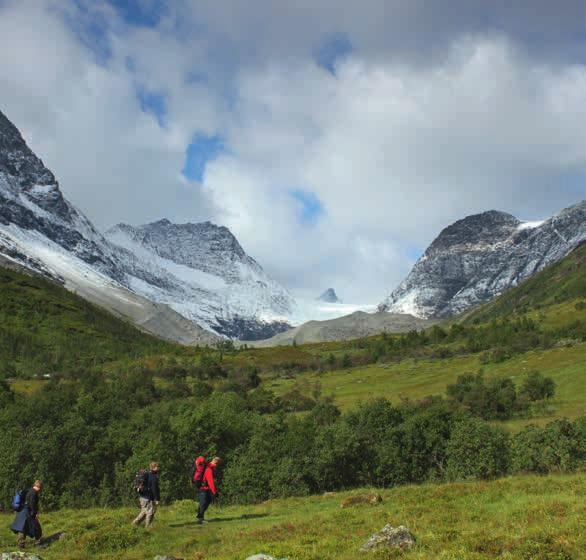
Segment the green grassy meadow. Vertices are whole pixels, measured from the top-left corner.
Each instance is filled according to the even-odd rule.
[[[344,411],[350,409],[359,403],[377,397],[385,397],[395,404],[406,398],[417,400],[433,394],[444,394],[447,385],[455,382],[458,375],[482,369],[487,377],[510,377],[518,384],[525,374],[536,369],[556,382],[556,395],[545,407],[535,410],[530,418],[516,419],[506,423],[517,428],[529,423],[542,424],[559,417],[574,418],[586,414],[586,344],[582,343],[569,347],[530,351],[499,363],[480,364],[478,355],[472,355],[442,359],[431,359],[425,360],[407,359],[397,363],[377,364],[362,367],[319,373],[303,374],[293,379],[279,377],[266,381],[268,387],[280,395],[304,380],[308,385],[320,384],[323,395],[331,395],[335,404]]]
[[[586,511],[586,474],[531,476],[512,477],[493,481],[435,485],[405,486],[381,491],[383,503],[375,506],[356,506],[341,510],[340,503],[344,497],[366,491],[359,490],[310,497],[273,500],[250,506],[211,507],[208,513],[209,523],[201,527],[194,524],[195,503],[191,501],[182,501],[160,509],[154,524],[148,531],[129,526],[137,510],[129,508],[50,512],[41,516],[46,538],[63,531],[64,538],[38,551],[44,560],[123,559],[149,559],[158,554],[172,555],[187,560],[237,560],[261,552],[294,560],[351,560],[360,556],[358,550],[368,537],[388,523],[408,526],[417,539],[415,547],[408,554],[392,551],[368,554],[374,558],[392,558],[474,560],[498,558],[514,560],[578,560],[586,557],[586,533],[583,528]],[[5,514],[0,517],[0,550],[13,549],[14,537],[7,528],[13,517]]]

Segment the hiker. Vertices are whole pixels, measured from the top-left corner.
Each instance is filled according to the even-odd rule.
[[[197,516],[197,520],[199,524],[203,524],[205,522],[204,517],[206,511],[212,502],[218,495],[218,491],[216,487],[214,476],[214,472],[220,461],[220,457],[215,457],[206,467],[204,472],[202,484],[198,491],[198,500],[199,504]]]
[[[132,522],[133,525],[138,525],[145,521],[145,528],[149,527],[153,521],[160,498],[160,494],[158,477],[159,467],[158,463],[152,462],[148,473],[145,473],[144,480],[137,489],[139,494],[140,509],[140,513]]]
[[[39,495],[43,487],[42,481],[36,480],[31,489],[26,492],[26,496],[20,510],[18,511],[15,519],[11,527],[12,532],[19,534],[17,543],[19,548],[25,548],[26,537],[29,536],[35,540],[35,544],[39,545],[41,541],[42,529],[38,519],[39,513]]]

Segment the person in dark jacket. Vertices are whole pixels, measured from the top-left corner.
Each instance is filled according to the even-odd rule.
[[[36,544],[40,544],[42,533],[42,529],[38,519],[39,513],[39,495],[42,489],[43,485],[42,481],[36,480],[31,489],[27,492],[24,505],[21,511],[17,513],[16,517],[11,527],[11,531],[18,534],[18,547],[24,549],[27,535],[36,541]]]
[[[198,492],[198,500],[199,504],[197,516],[197,520],[199,524],[203,524],[205,522],[204,517],[206,511],[215,498],[218,496],[218,492],[215,481],[214,472],[220,462],[220,457],[215,457],[206,467],[204,474],[202,486],[200,488]]]
[[[138,525],[144,521],[146,529],[152,524],[160,498],[160,494],[158,477],[159,467],[158,463],[154,462],[150,464],[150,468],[144,488],[139,492],[140,512],[138,516],[132,522],[133,525]]]

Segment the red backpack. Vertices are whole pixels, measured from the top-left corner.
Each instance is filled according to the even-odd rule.
[[[192,472],[192,476],[191,480],[193,485],[199,490],[202,486],[204,481],[204,475],[207,464],[204,456],[198,456],[194,461]]]

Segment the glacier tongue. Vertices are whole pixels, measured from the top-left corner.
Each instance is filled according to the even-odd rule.
[[[440,318],[452,316],[496,297],[507,289],[516,285],[550,264],[559,260],[580,244],[586,241],[586,201],[583,201],[542,222],[522,222],[509,214],[493,211],[465,218],[444,229],[417,262],[406,279],[379,305],[379,309],[397,313],[408,313],[421,318]]]

